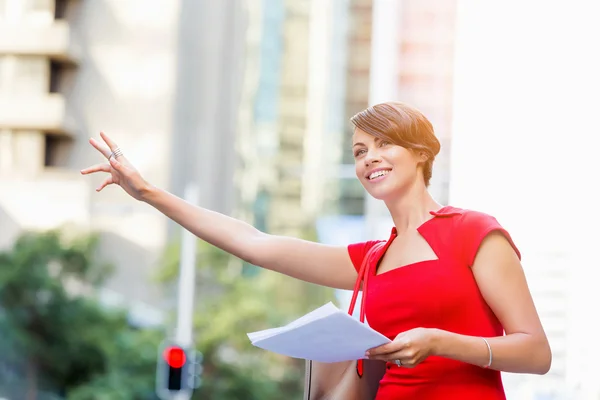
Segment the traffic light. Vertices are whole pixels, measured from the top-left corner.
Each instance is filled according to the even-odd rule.
[[[163,358],[167,365],[167,389],[170,391],[178,391],[182,389],[183,370],[186,365],[186,359],[187,357],[184,349],[178,346],[167,346],[163,352]]]
[[[183,394],[191,396],[193,389],[197,388],[199,384],[199,375],[203,369],[199,365],[201,357],[192,349],[187,349],[171,341],[165,341],[160,345],[158,355],[157,366],[156,387],[157,395],[162,399],[169,399],[175,394]]]

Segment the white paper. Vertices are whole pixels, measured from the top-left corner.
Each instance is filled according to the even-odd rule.
[[[283,327],[269,329],[247,334],[250,340],[254,346],[291,357],[324,362],[334,362],[363,359],[366,350],[391,342],[388,338],[339,309],[330,302]]]

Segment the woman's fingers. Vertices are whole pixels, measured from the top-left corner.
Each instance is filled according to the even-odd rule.
[[[110,168],[111,168],[109,164],[98,164],[81,170],[80,172],[84,175],[97,172],[110,172]]]
[[[106,178],[102,183],[96,190],[98,192],[99,192],[107,186],[113,183],[113,181],[112,176],[110,176]]]
[[[109,161],[111,166],[118,172],[122,174],[123,175],[127,175],[128,169],[127,167],[123,165],[120,161],[117,161],[113,156]]]
[[[105,143],[107,144],[111,152],[113,152],[118,148],[117,144],[108,137],[104,132],[100,132],[100,134]],[[109,154],[110,156],[110,151]]]
[[[397,339],[391,342],[368,350],[366,354],[367,357],[375,359],[386,359],[385,357],[389,356],[390,354],[398,352],[406,347],[406,343],[401,342]]]
[[[107,146],[106,146],[102,144],[93,138],[92,137],[89,141],[91,145],[99,151],[106,158],[110,157],[111,151]]]

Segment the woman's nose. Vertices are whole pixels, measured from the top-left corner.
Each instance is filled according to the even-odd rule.
[[[381,160],[380,156],[378,152],[374,150],[369,150],[365,158],[364,158],[366,165],[369,165],[379,163]]]

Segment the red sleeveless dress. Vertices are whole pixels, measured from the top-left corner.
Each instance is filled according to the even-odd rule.
[[[493,217],[483,213],[451,207],[446,207],[432,213],[433,217],[418,228],[419,232],[432,248],[439,259],[419,262],[398,268],[376,275],[376,266],[390,244],[396,238],[396,228],[392,229],[391,236],[373,258],[366,297],[366,317],[370,326],[392,340],[401,332],[419,327],[436,328],[465,335],[489,337],[504,335],[502,326],[483,298],[470,268],[480,245],[485,236],[493,231],[501,231],[509,241],[520,259],[520,254],[507,231]],[[376,400],[459,400],[506,400],[500,372],[437,356],[430,356],[414,368],[402,368],[388,362],[386,373],[380,384]],[[348,251],[354,265],[358,270],[368,249],[379,241],[371,241],[348,245]]]

